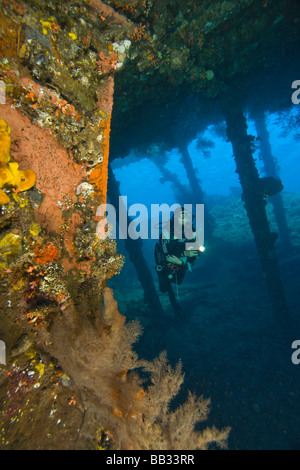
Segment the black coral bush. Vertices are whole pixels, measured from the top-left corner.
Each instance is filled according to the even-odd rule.
[[[84,446],[87,440],[92,444],[99,429],[109,430],[112,446],[116,449],[154,450],[207,449],[213,443],[221,447],[226,445],[229,429],[219,431],[213,427],[199,431],[195,430],[196,425],[207,418],[209,410],[209,401],[189,393],[186,402],[174,410],[170,407],[172,400],[178,393],[184,379],[180,361],[173,369],[168,362],[166,353],[162,352],[154,361],[140,360],[131,345],[137,340],[142,330],[137,322],[126,323],[124,316],[119,313],[117,303],[114,298],[112,289],[106,287],[103,292],[103,307],[97,318],[92,321],[84,311],[74,313],[74,320],[71,306],[64,310],[64,314],[53,322],[44,342],[45,349],[56,358],[64,371],[71,379],[83,405],[83,419],[78,438],[78,446]]]
[[[162,352],[157,358],[152,361],[139,360],[136,356],[132,355],[131,345],[137,338],[140,332],[136,323],[127,325],[124,323],[113,341],[117,340],[121,345],[124,332],[130,343],[129,352],[127,347],[127,358],[131,357],[131,364],[126,363],[122,368],[126,367],[130,370],[122,375],[122,380],[116,385],[116,393],[114,397],[113,411],[119,422],[115,429],[115,437],[118,442],[118,447],[138,449],[172,450],[180,450],[207,449],[212,443],[225,448],[229,432],[229,428],[220,431],[213,427],[199,431],[195,430],[196,425],[208,417],[210,400],[199,398],[190,393],[185,403],[174,410],[171,409],[171,402],[178,393],[184,380],[180,361],[173,369],[168,362],[166,353]],[[105,289],[104,296],[104,311],[101,318],[107,318],[107,311],[110,310],[111,319],[120,315],[117,309],[117,303],[113,298],[111,290]],[[141,378],[134,369],[140,369],[149,376],[148,385]],[[124,355],[124,349],[118,353]],[[122,328],[127,328],[123,332]]]
[[[151,384],[146,388],[141,409],[141,414],[135,436],[135,446],[140,449],[171,450],[185,450],[208,449],[211,444],[215,444],[222,448],[226,446],[229,432],[229,428],[220,431],[215,428],[207,428],[202,431],[196,431],[195,428],[198,423],[205,420],[208,416],[210,400],[206,400],[202,397],[198,398],[193,394],[189,393],[187,401],[172,411],[170,408],[171,401],[178,393],[184,379],[180,362],[173,369],[168,362],[166,353],[162,352],[153,362],[140,361],[144,370],[150,373],[150,378]]]

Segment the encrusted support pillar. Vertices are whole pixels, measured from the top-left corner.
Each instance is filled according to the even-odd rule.
[[[264,199],[263,193],[260,189],[260,182],[258,172],[253,158],[252,141],[252,136],[247,134],[247,125],[246,120],[243,114],[241,105],[239,100],[232,99],[223,103],[223,110],[227,125],[227,135],[232,144],[237,171],[243,191],[242,197],[254,238],[266,283],[276,319],[279,323],[288,318],[288,309],[285,294],[280,275],[274,245],[277,236],[270,231],[265,208],[266,202]]]
[[[138,276],[139,281],[140,281],[144,291],[144,299],[151,310],[154,317],[160,318],[163,311],[159,298],[156,291],[151,273],[148,267],[142,251],[142,239],[133,240],[128,237],[125,241],[125,246],[129,254],[130,259],[134,265]],[[116,211],[117,220],[119,218],[119,198],[120,196],[119,185],[109,164],[108,171],[109,177],[108,196]],[[128,226],[130,223],[130,218],[128,218]]]
[[[264,164],[264,168],[266,176],[270,176],[276,178],[278,177],[278,169],[270,146],[269,135],[265,120],[265,113],[261,110],[252,114],[257,132],[258,137],[260,138],[260,143],[261,157]],[[275,217],[278,228],[281,241],[284,249],[288,251],[291,247],[290,235],[289,232],[286,219],[281,195],[277,192],[270,200],[273,207]]]

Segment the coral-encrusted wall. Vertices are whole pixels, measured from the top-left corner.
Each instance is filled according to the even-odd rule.
[[[12,163],[17,161],[20,170],[29,169],[36,173],[36,184],[29,190],[21,192],[6,180],[1,182],[7,202],[0,206],[0,273],[1,277],[0,312],[0,337],[6,341],[9,373],[16,373],[20,361],[27,362],[27,367],[34,367],[46,387],[56,374],[54,364],[62,360],[60,349],[64,341],[58,340],[56,348],[51,350],[54,359],[50,358],[44,363],[40,355],[41,348],[48,353],[55,343],[55,324],[59,326],[64,316],[66,322],[65,341],[70,333],[74,339],[82,318],[88,315],[94,320],[99,317],[102,293],[106,279],[119,272],[123,264],[123,257],[117,254],[115,242],[98,238],[96,234],[96,210],[99,204],[106,201],[111,116],[113,103],[114,75],[125,59],[112,49],[129,39],[131,23],[101,2],[82,2],[81,6],[68,1],[64,5],[55,0],[50,2],[4,2],[0,17],[1,28],[0,47],[0,77],[5,86],[5,103],[0,104],[0,118],[9,124],[11,141],[10,156]],[[14,447],[9,421],[20,408],[9,400],[2,411],[6,439]],[[1,383],[8,380],[1,368]],[[62,372],[72,376],[72,369]],[[22,396],[30,392],[23,387]],[[24,442],[29,439],[23,432]]]
[[[75,241],[76,231],[84,224],[89,223],[89,232],[95,231],[94,221],[97,206],[106,201],[107,171],[109,152],[110,126],[114,89],[114,75],[116,68],[122,66],[125,57],[118,56],[112,47],[128,38],[132,24],[100,1],[86,2],[80,7],[70,2],[68,10],[55,1],[48,5],[31,3],[22,4],[5,2],[1,19],[2,27],[5,33],[0,40],[2,61],[1,66],[1,75],[7,89],[6,104],[1,105],[1,117],[7,121],[12,131],[12,158],[23,167],[31,168],[37,175],[36,188],[40,194],[39,203],[36,196],[33,206],[36,219],[47,232],[57,236],[64,245],[62,253],[65,270],[81,266],[81,260],[76,258]],[[57,7],[57,15],[53,16],[53,7]],[[101,28],[97,25],[100,20]]]
[[[35,209],[36,220],[47,230],[52,232],[59,233],[63,222],[62,210],[61,206],[66,195],[73,204],[76,200],[76,188],[80,182],[84,181],[88,178],[86,169],[75,162],[72,156],[57,140],[54,136],[49,133],[47,129],[43,129],[37,124],[33,124],[29,118],[21,113],[16,109],[12,108],[9,102],[1,107],[1,117],[9,123],[13,140],[11,151],[14,160],[19,163],[20,169],[25,168],[32,168],[36,173],[37,177],[36,188],[42,192],[44,197],[40,206]]]

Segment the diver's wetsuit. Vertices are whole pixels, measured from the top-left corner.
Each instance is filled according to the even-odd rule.
[[[156,269],[158,276],[160,291],[165,292],[169,291],[172,282],[178,285],[182,283],[184,277],[187,270],[190,270],[197,256],[187,258],[184,254],[186,242],[194,242],[196,238],[189,240],[185,238],[179,239],[174,238],[174,230],[172,230],[172,222],[171,224],[171,234],[164,229],[160,236],[159,241],[155,246],[155,255]],[[165,260],[167,255],[174,255],[179,258],[184,262],[180,265]]]

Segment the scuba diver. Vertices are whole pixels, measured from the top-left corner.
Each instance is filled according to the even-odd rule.
[[[185,224],[192,226],[192,221],[193,217],[191,213],[180,206],[174,213],[170,221],[170,225],[165,224],[160,235],[159,241],[155,246],[155,254],[156,270],[158,277],[160,291],[164,293],[168,292],[171,304],[176,313],[183,313],[177,302],[172,287],[172,283],[177,286],[181,284],[187,270],[191,271],[194,263],[204,249],[200,244],[198,236],[193,226],[192,228],[193,238],[187,239],[182,232]],[[196,243],[196,249],[186,249],[186,243]],[[177,233],[176,227],[179,228],[182,238],[177,238],[175,234]]]

